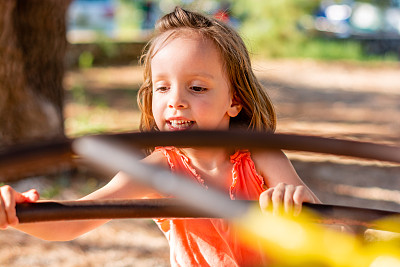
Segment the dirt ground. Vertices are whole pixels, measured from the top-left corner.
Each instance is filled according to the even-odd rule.
[[[278,132],[303,134],[368,141],[400,146],[400,65],[395,63],[387,64],[373,64],[325,62],[306,60],[280,60],[278,61],[256,61],[254,65],[258,76],[267,89],[276,107],[278,118]],[[47,242],[26,235],[11,229],[0,232],[0,266],[169,266],[168,248],[166,240],[150,220],[115,220],[73,241],[67,242]],[[400,165],[316,154],[287,152],[298,173],[324,203],[349,205],[372,208],[389,209],[400,211]],[[135,65],[122,67],[94,68],[82,72],[69,70],[65,79],[65,85],[68,91],[68,99],[65,110],[67,133],[71,135],[78,132],[84,132],[81,126],[93,125],[93,130],[128,131],[137,129],[138,121],[138,112],[135,97],[141,78],[141,69]],[[86,192],[73,189],[91,188],[99,186],[106,180],[95,181],[89,180],[69,180],[60,194],[61,198],[72,199]],[[38,177],[15,184],[21,191],[32,186],[46,188],[46,183],[51,183],[48,178]],[[54,179],[61,185],[66,180]]]

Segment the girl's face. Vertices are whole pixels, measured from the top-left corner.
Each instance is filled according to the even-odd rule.
[[[229,128],[230,117],[236,116],[241,109],[241,105],[234,101],[232,92],[229,85],[218,50],[212,42],[198,36],[178,37],[167,42],[154,56],[151,61],[153,90],[152,111],[157,127],[162,131],[173,131],[194,129],[211,130],[225,130]]]

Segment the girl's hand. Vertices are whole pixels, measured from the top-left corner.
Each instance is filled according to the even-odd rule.
[[[7,185],[0,187],[0,229],[5,229],[9,226],[15,226],[19,223],[18,219],[16,215],[16,204],[26,202],[34,202],[38,200],[39,196],[38,192],[34,189],[32,189],[23,193],[20,193],[16,191],[11,187]]]
[[[279,214],[283,212],[283,211],[287,214],[296,216],[300,214],[303,202],[309,202],[314,203],[315,201],[313,196],[309,190],[305,186],[301,185],[297,186],[292,185],[288,185],[284,183],[280,183],[276,186],[268,189],[261,194],[259,199],[260,207],[263,212],[267,211],[271,211],[275,214]]]

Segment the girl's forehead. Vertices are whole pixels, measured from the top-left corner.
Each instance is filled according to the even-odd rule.
[[[152,56],[151,62],[153,71],[157,65],[157,69],[167,66],[171,67],[175,63],[187,64],[187,68],[194,68],[194,65],[200,67],[204,65],[204,68],[212,68],[209,64],[216,65],[220,68],[222,67],[222,60],[219,51],[212,41],[198,36],[188,36],[186,35],[173,38],[164,42],[162,46],[155,50]]]
[[[191,77],[195,76],[208,77],[219,77],[226,81],[229,80],[227,74],[225,67],[225,62],[219,49],[212,39],[202,35],[193,30],[181,30],[179,31],[173,31],[164,33],[155,45],[151,56],[150,63],[151,69],[149,74],[152,79],[161,79],[161,77],[167,77],[178,73],[180,77]]]
[[[187,44],[188,43],[195,44],[201,47],[206,47],[210,48],[210,46],[218,50],[218,48],[214,42],[208,37],[193,29],[181,28],[183,29],[177,29],[168,31],[161,34],[155,39],[153,44],[154,48],[151,57],[152,58],[157,55],[158,52],[172,43],[174,45],[178,45],[183,42]]]

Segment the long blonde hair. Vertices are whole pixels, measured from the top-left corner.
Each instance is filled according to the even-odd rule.
[[[174,11],[162,17],[156,24],[155,37],[148,43],[142,56],[141,61],[144,67],[144,82],[138,92],[138,102],[141,113],[140,131],[151,131],[158,130],[152,112],[152,92],[151,69],[151,60],[163,43],[187,30],[193,31],[210,40],[215,44],[221,55],[226,73],[231,85],[233,95],[238,102],[242,105],[242,109],[238,115],[230,119],[230,128],[243,128],[256,131],[268,131],[273,132],[276,127],[276,115],[273,106],[269,97],[255,76],[252,69],[249,54],[242,39],[234,29],[222,22],[213,18],[209,18],[198,13],[185,10],[177,6]]]

